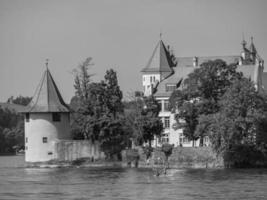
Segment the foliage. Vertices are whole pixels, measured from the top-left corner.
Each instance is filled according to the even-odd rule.
[[[13,96],[9,97],[7,101],[8,103],[12,103],[20,105],[27,106],[30,102],[32,99],[32,97],[24,97],[20,95],[21,96],[19,96],[14,99],[14,98]]]
[[[132,133],[132,137],[136,145],[143,145],[144,143],[148,143],[151,148],[151,142],[154,138],[154,136],[158,136],[162,133],[163,127],[163,126],[162,122],[158,116],[159,110],[160,112],[160,107],[156,100],[155,100],[153,96],[149,96],[151,97],[147,97],[137,98],[130,103],[128,103],[129,106],[125,115],[126,117],[126,121],[127,125],[131,131]]]
[[[75,74],[74,85],[75,91],[75,95],[79,97],[81,101],[82,100],[87,100],[89,96],[88,97],[89,86],[91,81],[91,77],[94,75],[88,73],[88,71],[89,67],[93,65],[92,63],[92,59],[91,57],[87,57],[84,62],[78,66],[78,69],[73,70],[74,74]]]
[[[152,154],[153,150],[153,148],[149,146],[144,146],[143,149],[145,156],[146,154],[146,159],[150,158]]]
[[[80,71],[75,77],[75,97],[72,97],[71,106],[75,111],[72,122],[73,133],[76,138],[83,139],[89,139],[93,141],[99,141],[101,149],[103,150],[107,158],[109,159],[116,155],[121,159],[120,153],[122,149],[126,147],[128,144],[129,137],[127,137],[128,130],[125,127],[125,122],[123,115],[122,93],[118,84],[117,75],[113,69],[107,70],[104,80],[98,83],[92,82],[90,81],[91,76],[88,72],[88,66],[90,66],[91,59],[87,59],[80,67]]]
[[[221,154],[225,157],[225,161],[227,162],[231,161],[231,165],[238,166],[252,164],[247,161],[249,160],[253,160],[254,154],[259,151],[259,146],[267,144],[266,136],[264,137],[267,131],[266,120],[266,111],[267,107],[266,100],[260,93],[256,91],[254,84],[249,80],[243,77],[243,79],[234,81],[233,83],[220,100],[220,109],[218,113],[208,115],[205,120],[207,129],[213,148],[217,153]],[[247,152],[251,152],[251,154],[245,153]]]
[[[170,106],[173,112],[179,108],[179,112],[177,113],[175,117],[179,128],[184,128],[184,135],[193,141],[194,146],[194,140],[204,137],[204,132],[198,127],[199,123],[199,120],[202,115],[207,115],[212,114],[218,112],[219,108],[218,102],[227,89],[232,84],[233,80],[239,79],[242,77],[242,73],[236,72],[236,65],[227,65],[224,61],[220,60],[216,60],[214,61],[209,61],[204,63],[198,68],[188,75],[188,78],[184,80],[184,88],[181,90],[177,90],[171,95],[170,100]]]
[[[24,148],[24,124],[23,117],[20,115],[14,112],[7,109],[2,109],[0,106],[0,153],[12,153],[16,151],[14,150],[19,150]]]
[[[166,162],[168,162],[168,160],[169,156],[173,153],[172,152],[174,146],[170,144],[166,144],[168,143],[164,144],[163,144],[161,148],[161,151],[164,153]]]

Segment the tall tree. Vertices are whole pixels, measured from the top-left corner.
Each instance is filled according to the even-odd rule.
[[[115,118],[118,116],[116,115],[123,113],[124,110],[122,100],[123,95],[118,84],[117,76],[116,72],[112,69],[108,70],[107,71],[105,77],[106,91],[107,91],[106,95],[108,96],[107,101],[107,107],[109,111],[113,116]]]
[[[174,91],[170,98],[170,104],[173,112],[178,111],[175,118],[180,128],[184,128],[184,134],[191,140],[193,140],[193,147],[194,145],[194,140],[200,138],[204,138],[202,132],[196,132],[199,121],[199,117],[202,115],[206,115],[218,112],[219,108],[218,102],[227,89],[232,83],[236,79],[240,79],[243,74],[236,71],[236,65],[232,64],[228,66],[223,60],[215,60],[203,63],[200,67],[195,69],[192,73],[189,74],[187,79],[184,80],[184,89]]]
[[[93,66],[92,59],[93,58],[89,57],[85,59],[85,61],[81,64],[79,65],[77,69],[73,70],[73,72],[75,76],[74,82],[75,94],[77,96],[82,100],[86,101],[88,99],[88,95],[89,87],[91,81],[91,77],[94,75],[89,73],[88,71],[90,66]]]
[[[212,133],[211,138],[214,144],[218,144],[214,141],[228,141],[224,144],[220,143],[214,147],[217,151],[223,151],[220,149],[229,149],[233,145],[240,144],[244,144],[253,145],[257,143],[257,134],[262,127],[261,122],[265,121],[266,117],[265,113],[267,110],[267,106],[266,101],[261,94],[258,93],[255,88],[253,83],[249,80],[244,78],[243,80],[235,81],[222,98],[220,102],[220,111],[214,116],[209,116],[209,118],[215,119],[216,123],[212,120],[208,127],[212,130],[213,134]],[[222,134],[220,134],[222,129],[225,129]]]
[[[158,116],[160,110],[160,106],[154,98],[155,97],[151,96],[149,97],[137,98],[131,102],[131,106],[128,110],[126,114],[126,117],[129,128],[132,130],[132,137],[134,141],[137,145],[143,145],[144,143],[148,143],[150,148],[151,146],[151,141],[155,138],[153,137],[158,136],[162,133],[163,127],[163,126],[162,122]]]
[[[113,69],[107,70],[104,81],[98,83],[90,82],[90,76],[88,72],[88,67],[90,64],[90,59],[88,59],[80,67],[80,74],[75,76],[75,98],[73,98],[72,104],[76,111],[74,118],[74,125],[73,133],[75,133],[76,138],[82,138],[82,134],[85,139],[89,139],[93,141],[98,141],[107,158],[111,158],[116,154],[120,159],[120,152],[128,143],[128,138],[126,134],[124,126],[125,122],[123,118],[123,114],[122,93],[118,84],[117,75]]]

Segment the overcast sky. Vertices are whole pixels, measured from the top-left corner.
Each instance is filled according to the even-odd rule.
[[[72,69],[88,57],[92,57],[95,64],[90,71],[95,74],[93,80],[98,81],[102,79],[107,69],[112,68],[117,71],[120,85],[125,97],[129,91],[141,90],[141,75],[140,70],[146,65],[159,38],[160,32],[163,33],[163,41],[173,47],[176,56],[238,55],[241,50],[242,31],[249,42],[251,34],[254,38],[254,42],[259,53],[263,59],[267,60],[267,1],[263,0],[183,0],[93,0],[75,0],[71,1],[48,0],[44,1],[32,0],[0,0],[0,102],[6,101],[9,96],[32,96],[45,68],[45,59],[49,58],[49,68],[60,90],[63,97],[67,103],[74,94]]]

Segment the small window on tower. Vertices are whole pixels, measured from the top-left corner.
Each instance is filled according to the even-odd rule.
[[[47,143],[48,141],[47,137],[43,137],[43,143]]]
[[[52,117],[53,121],[57,121],[57,122],[61,121],[61,118],[60,113],[52,113]]]
[[[26,112],[25,117],[26,122],[29,122],[30,116],[30,115],[31,114],[27,113]]]

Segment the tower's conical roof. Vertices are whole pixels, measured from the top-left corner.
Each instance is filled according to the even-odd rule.
[[[56,85],[48,68],[47,68],[43,75],[39,85],[38,86],[33,97],[31,102],[29,104],[25,112],[35,113],[44,112],[69,112],[69,108],[68,107],[65,103]]]
[[[172,61],[170,59],[169,53],[166,48],[162,40],[160,40],[157,44],[153,52],[151,57],[148,62],[145,68],[143,68],[142,72],[163,72],[172,73],[173,71],[171,67],[172,63],[171,65]]]

